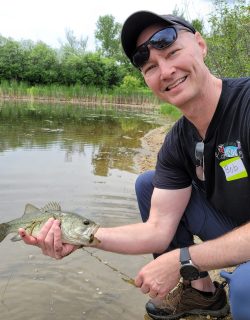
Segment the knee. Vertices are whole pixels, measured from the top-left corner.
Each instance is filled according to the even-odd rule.
[[[151,202],[151,198],[153,191],[154,188],[152,182],[153,177],[154,173],[153,171],[148,171],[138,176],[135,185],[137,200],[140,212],[143,222],[146,222],[148,219],[150,210]]]
[[[229,277],[229,295],[231,310],[232,315],[234,320],[245,320],[249,318],[250,310],[250,293],[249,295],[250,289],[250,262],[242,264],[238,267],[236,269]]]
[[[136,180],[135,185],[135,189],[137,196],[143,194],[145,191],[153,189],[152,181],[153,179],[154,173],[153,169],[152,171],[147,171],[139,175]]]

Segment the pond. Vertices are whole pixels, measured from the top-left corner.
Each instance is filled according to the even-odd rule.
[[[75,212],[91,219],[103,226],[113,226],[132,223],[140,221],[134,190],[134,184],[137,174],[133,159],[135,155],[140,149],[140,138],[160,124],[156,120],[156,115],[139,111],[128,111],[108,110],[66,106],[47,106],[41,105],[4,103],[0,110],[0,223],[20,217],[23,213],[26,204],[30,203],[40,208],[50,201],[59,202],[63,210]],[[12,235],[8,235],[0,244],[1,263],[0,268],[0,305],[1,319],[22,320],[26,319],[39,320],[85,319],[94,320],[119,319],[123,320],[144,319],[144,305],[148,298],[128,283],[122,280],[122,272],[133,278],[141,267],[151,260],[151,256],[128,256],[105,252],[96,249],[80,250],[62,260],[58,261],[42,255],[38,248],[25,245],[21,242],[10,242]]]

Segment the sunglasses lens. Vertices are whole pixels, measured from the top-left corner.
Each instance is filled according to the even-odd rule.
[[[137,48],[132,58],[133,63],[137,68],[141,68],[148,60],[150,55],[150,52],[148,48],[148,44],[155,48],[159,50],[161,50],[168,47],[174,43],[176,41],[177,37],[177,32],[175,28],[173,27],[168,27],[166,28],[161,30],[157,32],[148,40],[143,44]]]
[[[138,68],[140,68],[148,61],[150,53],[148,48],[147,45],[143,45],[139,47],[138,48],[135,53],[133,57],[132,56],[133,62],[133,64]]]
[[[204,142],[202,141],[197,143],[195,149],[196,167],[196,174],[199,180],[204,181],[205,181],[204,166]]]
[[[177,33],[175,29],[171,27],[162,30],[153,35],[151,39],[149,40],[149,44],[153,46],[154,48],[159,49],[163,49],[169,46],[174,43],[177,38]]]
[[[195,156],[196,160],[201,162],[203,158],[204,154],[204,144],[203,142],[199,142],[196,144],[195,151]]]

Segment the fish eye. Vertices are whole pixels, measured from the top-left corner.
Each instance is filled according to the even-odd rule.
[[[83,225],[89,225],[90,221],[89,223],[89,220],[85,220],[83,223],[85,224]]]

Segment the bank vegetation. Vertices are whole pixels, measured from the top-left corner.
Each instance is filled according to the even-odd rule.
[[[95,52],[87,52],[86,47],[88,39],[77,39],[72,30],[66,30],[66,42],[61,44],[60,49],[55,49],[40,41],[35,43],[30,40],[17,41],[13,39],[0,36],[0,99],[32,100],[66,102],[81,104],[102,104],[141,105],[151,107],[160,106],[162,112],[171,113],[178,118],[178,114],[172,106],[163,104],[156,98],[152,94],[146,87],[139,71],[133,68],[121,50],[120,33],[122,25],[118,23],[112,15],[105,15],[97,19],[95,35],[97,46]],[[209,49],[206,64],[217,77],[240,77],[249,76],[250,66],[250,7],[245,0],[236,0],[232,3],[224,0],[216,0],[214,4],[214,9],[210,15],[208,21],[197,19],[191,21],[195,27],[207,41]],[[186,17],[185,12],[177,9],[173,13]]]

